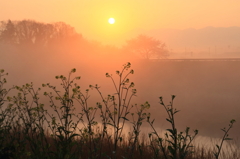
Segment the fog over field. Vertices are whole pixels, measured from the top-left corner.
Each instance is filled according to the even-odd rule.
[[[191,159],[207,158],[224,159],[240,158],[240,24],[240,1],[198,0],[154,0],[150,1],[142,0],[133,1],[125,0],[90,0],[74,0],[68,1],[50,0],[20,0],[0,1],[0,158],[69,158],[73,159],[84,158],[129,158],[136,159],[140,158]]]
[[[25,49],[14,49],[14,47],[6,47],[9,45],[2,45],[0,62],[3,69],[10,74],[7,76],[8,84],[8,88],[12,85],[24,85],[22,84],[33,82],[35,87],[41,87],[41,83],[50,83],[60,89],[59,81],[55,79],[55,75],[67,75],[72,68],[76,68],[77,72],[73,76],[81,76],[81,80],[78,82],[83,90],[88,88],[91,83],[93,85],[98,84],[101,88],[101,90],[105,96],[116,93],[110,79],[105,77],[106,72],[113,74],[113,77],[117,77],[114,70],[120,70],[123,64],[130,61],[135,72],[129,79],[135,83],[137,90],[137,96],[133,98],[132,104],[141,104],[147,101],[152,105],[149,111],[152,115],[152,118],[156,118],[156,127],[164,129],[171,127],[166,121],[166,113],[163,108],[159,103],[159,97],[162,96],[166,105],[171,99],[171,95],[177,95],[173,106],[181,111],[176,115],[178,130],[183,130],[187,125],[193,129],[199,129],[199,135],[204,136],[213,137],[217,138],[222,136],[222,132],[220,129],[228,125],[229,121],[233,119],[240,121],[239,113],[240,109],[240,81],[240,71],[239,73],[240,64],[240,60],[221,60],[205,61],[177,60],[173,61],[169,60],[144,60],[138,59],[127,61],[131,59],[123,59],[103,57],[82,57],[83,55],[65,50],[61,50],[49,52],[41,52],[37,50]],[[239,138],[240,124],[238,121],[229,134],[236,139]],[[100,101],[98,94],[91,89],[89,102],[94,105]],[[145,124],[144,129],[150,129]],[[41,100],[47,100],[44,96]]]

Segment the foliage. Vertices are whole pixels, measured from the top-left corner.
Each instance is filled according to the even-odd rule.
[[[137,91],[134,87],[134,83],[130,81],[129,76],[135,72],[131,68],[131,63],[126,63],[120,71],[116,71],[117,78],[106,72],[106,76],[112,81],[115,92],[106,96],[103,95],[98,85],[90,85],[90,88],[98,92],[101,99],[95,106],[89,104],[90,89],[82,91],[77,82],[81,77],[72,77],[72,74],[76,72],[76,69],[72,69],[67,76],[59,75],[55,77],[60,83],[61,88],[51,85],[50,83],[42,84],[42,88],[34,88],[32,83],[19,86],[14,86],[8,89],[5,88],[6,81],[5,77],[7,73],[0,69],[0,158],[17,158],[21,159],[30,158],[62,159],[95,158],[111,158],[115,159],[120,158],[164,158],[183,159],[185,158],[192,159],[196,149],[192,143],[199,131],[195,130],[192,136],[189,132],[188,126],[184,132],[178,132],[175,123],[175,114],[179,112],[173,106],[173,101],[176,96],[172,96],[172,100],[169,105],[165,105],[160,96],[160,103],[164,108],[168,116],[167,121],[171,124],[171,128],[167,130],[164,138],[159,135],[154,126],[154,120],[150,120],[151,114],[147,113],[151,105],[147,102],[141,105],[133,104],[131,102]],[[149,140],[140,137],[140,133],[143,122],[149,123],[153,131],[149,135]],[[222,146],[223,140],[229,140],[228,133],[235,121],[231,120],[228,130],[224,129],[225,134],[215,156],[219,156]],[[127,134],[122,133],[128,124],[133,129]],[[45,95],[49,102],[42,103],[41,100]]]

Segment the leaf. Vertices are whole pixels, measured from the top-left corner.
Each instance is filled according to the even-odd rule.
[[[120,117],[123,119],[129,121],[126,117]]]
[[[174,156],[174,155],[176,152],[172,146],[168,146],[168,149],[170,153]]]
[[[167,118],[166,119],[167,121],[171,123],[172,123],[172,120],[171,120]]]
[[[163,141],[163,139],[162,138],[158,138],[158,140],[161,144]]]
[[[150,133],[148,134],[149,138],[151,138],[152,134]]]
[[[165,129],[168,131],[174,136],[176,133],[176,128],[175,131],[171,129]]]
[[[153,119],[151,123],[152,125],[154,123],[155,119]]]
[[[173,146],[176,145],[170,140],[165,140]]]
[[[175,114],[179,112],[181,110],[175,110],[174,113]]]
[[[226,138],[223,140],[233,140],[233,138]]]
[[[233,119],[229,122],[232,124],[237,121],[234,119]]]
[[[168,133],[165,133],[165,135],[168,139]]]
[[[81,136],[78,134],[72,134],[69,138],[70,141],[71,139],[72,138],[75,136]]]

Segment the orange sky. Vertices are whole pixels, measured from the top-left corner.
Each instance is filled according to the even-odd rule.
[[[83,34],[83,36],[89,39],[94,39],[106,43],[110,43],[114,41],[122,42],[127,39],[138,34],[143,30],[148,30],[162,28],[172,28],[176,29],[195,28],[202,28],[208,26],[221,27],[240,26],[240,1],[238,0],[147,0],[67,0],[5,0],[0,0],[0,20],[5,20],[10,19],[14,20],[31,19],[43,22],[52,22],[63,21],[75,27],[78,32]],[[108,17],[113,17],[117,20],[113,26],[108,23]]]

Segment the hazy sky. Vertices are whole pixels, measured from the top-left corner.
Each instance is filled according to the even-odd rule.
[[[221,27],[240,26],[239,16],[240,17],[240,0],[67,0],[0,0],[0,20],[5,20],[9,19],[13,20],[32,19],[43,22],[52,22],[63,21],[75,27],[78,32],[83,34],[83,36],[89,39],[95,39],[104,42],[108,42],[121,39],[128,38],[130,34],[137,34],[141,32],[140,30],[147,30],[163,28],[183,29],[188,28],[202,28],[208,26]],[[116,23],[111,26],[108,22],[108,18],[112,17],[116,19]]]

